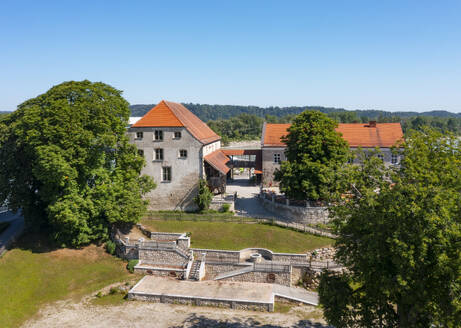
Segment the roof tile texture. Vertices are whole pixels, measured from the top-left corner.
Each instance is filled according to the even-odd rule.
[[[163,100],[143,116],[140,120],[135,123],[132,127],[184,127],[198,140],[202,143],[206,144],[220,140],[220,137],[206,124],[181,104]]]
[[[403,139],[403,134],[400,123],[377,123],[375,128],[368,124],[358,123],[340,123],[336,130],[341,133],[343,138],[348,142],[350,147],[362,147],[366,148],[379,147],[385,148],[394,146],[398,142]],[[291,124],[266,124],[263,133],[264,137],[263,146],[268,147],[284,147],[285,145],[281,140],[282,136],[286,135]]]
[[[204,159],[207,162],[214,168],[219,171],[223,174],[227,174],[227,173],[230,169],[226,164],[231,160],[219,149],[205,156]]]

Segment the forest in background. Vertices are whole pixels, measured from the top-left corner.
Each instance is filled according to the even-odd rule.
[[[274,123],[290,123],[295,116],[306,110],[319,110],[340,123],[366,123],[372,120],[383,123],[401,122],[404,133],[412,129],[421,130],[423,126],[429,126],[444,133],[451,132],[457,135],[461,135],[461,113],[453,113],[445,111],[413,112],[393,112],[377,110],[361,110],[351,111],[340,108],[335,108],[318,106],[290,107],[269,107],[222,105],[213,105],[185,103],[184,105],[207,124],[223,138],[223,142],[260,139],[263,122]],[[142,116],[155,105],[131,105],[132,116]]]

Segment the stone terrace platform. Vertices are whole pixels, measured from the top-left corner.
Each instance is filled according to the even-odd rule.
[[[295,301],[313,305],[317,305],[317,298],[315,293],[311,293],[297,288],[290,288],[271,284],[259,283],[233,282],[203,281],[199,282],[181,281],[174,279],[163,278],[152,276],[145,276],[128,292],[128,298],[131,299],[151,301],[165,303],[187,304],[201,306],[214,306],[226,308],[253,310],[274,311],[274,297],[281,297]]]

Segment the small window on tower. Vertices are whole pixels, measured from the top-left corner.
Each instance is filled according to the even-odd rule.
[[[179,157],[182,158],[187,158],[187,150],[182,149],[182,150],[179,151]]]
[[[180,131],[176,131],[175,133],[174,131],[174,138],[176,139],[180,139],[181,137],[181,132]]]

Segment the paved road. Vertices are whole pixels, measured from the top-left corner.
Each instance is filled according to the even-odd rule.
[[[19,210],[16,214],[9,212],[0,213],[0,222],[10,222],[10,226],[2,233],[0,235],[0,257],[4,253],[11,242],[21,234],[24,228],[24,218]]]

